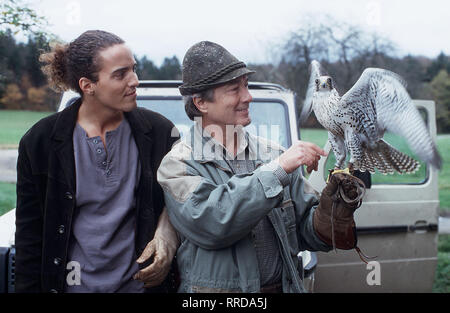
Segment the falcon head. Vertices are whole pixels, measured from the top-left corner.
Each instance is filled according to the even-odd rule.
[[[315,81],[316,87],[316,91],[331,91],[333,88],[333,82],[331,77],[329,76],[320,76],[320,78],[317,78]]]

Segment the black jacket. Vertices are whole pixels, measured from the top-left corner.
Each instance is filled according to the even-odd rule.
[[[81,98],[64,110],[40,120],[20,140],[17,168],[17,184],[15,280],[16,292],[63,292],[66,281],[66,266],[73,212],[76,206],[75,191],[76,182],[73,140],[73,132],[81,103]],[[172,136],[173,124],[160,114],[141,108],[137,108],[125,114],[131,128],[139,153],[141,168],[141,175],[136,191],[136,255],[139,256],[149,241],[153,238],[158,219],[164,205],[163,191],[157,182],[156,175],[160,162],[179,136]],[[162,286],[153,290],[159,292],[168,291],[168,279]]]

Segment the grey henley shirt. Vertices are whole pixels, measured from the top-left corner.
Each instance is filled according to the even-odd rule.
[[[84,129],[77,123],[74,131],[73,138],[76,172],[76,206],[73,219],[71,239],[68,254],[68,262],[75,261],[79,263],[81,268],[80,278],[81,285],[66,285],[66,292],[144,292],[143,283],[133,280],[132,276],[139,270],[136,260],[135,249],[135,189],[138,183],[140,168],[137,148],[128,121],[124,118],[120,125],[114,130],[106,133],[106,150],[100,137],[88,137]]]

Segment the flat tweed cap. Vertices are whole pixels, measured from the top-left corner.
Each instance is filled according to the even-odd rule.
[[[225,49],[221,46],[215,43],[207,41],[203,41],[194,45],[187,51],[183,60],[182,71],[182,77],[183,83],[179,88],[181,95],[191,95],[206,90],[210,88],[230,81],[246,74],[256,73],[254,71],[247,69],[246,64],[240,61]]]

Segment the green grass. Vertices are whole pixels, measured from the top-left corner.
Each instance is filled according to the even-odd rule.
[[[437,141],[438,149],[443,159],[443,166],[439,174],[439,195],[440,205],[441,209],[450,212],[450,135],[439,135]]]
[[[33,126],[36,122],[52,113],[52,112],[15,111],[9,110],[0,110],[0,149],[5,148],[17,148],[21,138],[30,127]],[[0,182],[0,216],[16,206],[16,188],[15,184]]]
[[[35,124],[39,120],[54,112],[43,112],[21,111],[4,110],[0,110],[0,148],[13,148],[17,146],[21,138],[29,128]]]
[[[434,285],[433,288],[433,292],[442,293],[450,293],[450,235],[440,235],[438,243],[438,259]]]
[[[328,138],[328,134],[326,130],[322,129],[314,129],[302,128],[300,131],[301,140],[310,142],[314,143],[320,147],[324,147]]]
[[[10,183],[0,182],[0,216],[4,214],[10,210],[16,207],[16,186],[14,183]]]

